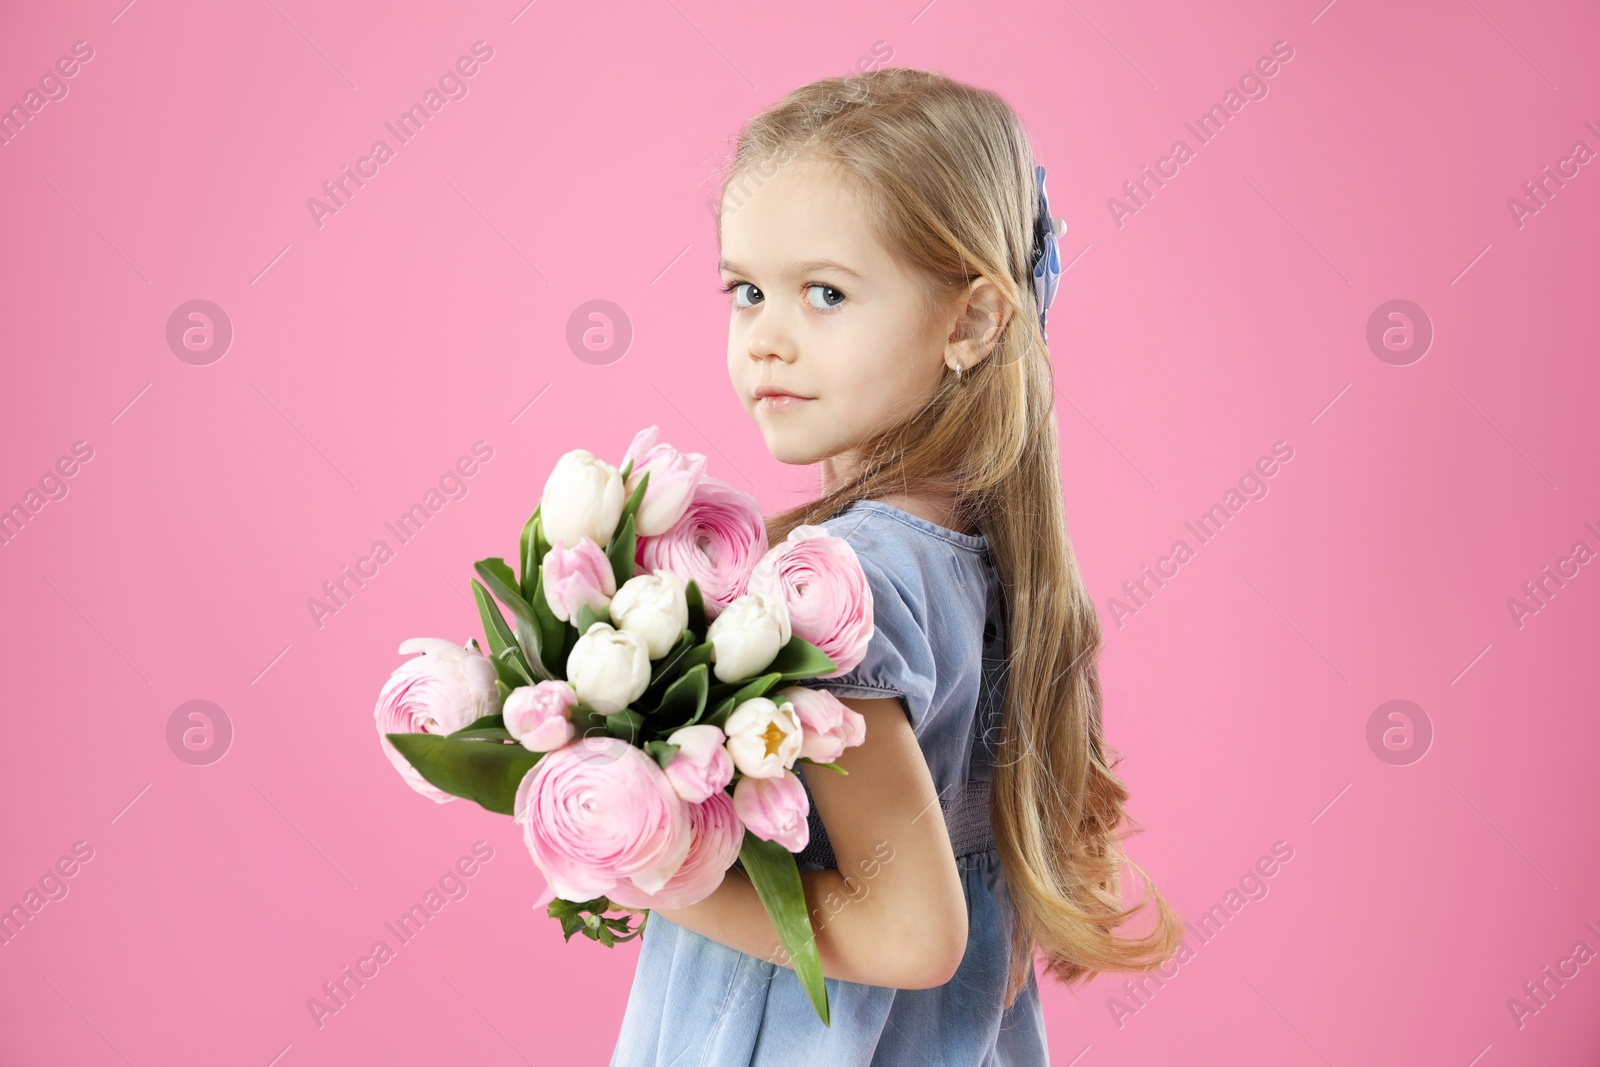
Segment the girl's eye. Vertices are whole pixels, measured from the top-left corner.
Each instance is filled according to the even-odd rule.
[[[818,283],[807,286],[808,301],[812,307],[818,310],[829,310],[839,305],[845,298],[845,294],[833,287]],[[809,294],[818,293],[822,294],[823,303],[818,304],[816,300],[811,299]]]
[[[750,283],[736,282],[721,287],[723,292],[733,294],[733,303],[735,308],[748,308],[758,301],[764,298],[759,289]],[[741,302],[740,293],[742,289],[748,289],[750,293],[748,302]]]

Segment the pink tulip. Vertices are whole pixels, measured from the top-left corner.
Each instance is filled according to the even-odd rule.
[[[629,498],[645,472],[650,476],[642,502],[635,516],[635,531],[638,536],[657,536],[669,530],[683,515],[704,475],[706,456],[696,453],[681,453],[669,444],[657,443],[660,427],[653,425],[638,431],[620,466],[626,466],[629,460],[635,461],[625,487]]]
[[[743,843],[744,829],[735,812],[733,802],[726,793],[721,791],[711,794],[705,801],[688,805],[693,838],[687,858],[663,888],[655,893],[641,892],[631,879],[619,881],[607,895],[612,902],[630,908],[682,908],[705,899],[720,885],[729,867],[738,856]]]
[[[400,665],[383,686],[373,712],[382,748],[394,767],[413,790],[442,804],[457,798],[428,783],[384,735],[391,733],[449,734],[463,728],[479,718],[501,710],[494,667],[469,637],[466,647],[438,638],[410,638],[399,646],[400,654],[425,653]]]
[[[844,704],[828,690],[796,685],[777,691],[773,699],[786,699],[794,705],[803,733],[800,756],[817,762],[828,763],[837,759],[845,749],[859,745],[865,740],[866,724],[862,715]]]
[[[561,540],[554,542],[541,563],[543,593],[551,611],[559,620],[576,622],[578,608],[585,603],[598,613],[604,613],[617,590],[614,570],[603,549],[591,539],[584,537],[578,541],[575,548],[567,548]]]
[[[690,816],[655,760],[628,743],[615,739],[598,749],[579,741],[546,753],[524,777],[514,799],[514,820],[522,825],[529,854],[548,882],[545,902],[557,896],[570,901],[584,901],[610,892],[618,883],[627,880],[644,893],[660,891],[683,864],[691,844]]]
[[[785,541],[771,547],[755,564],[749,576],[747,592],[780,595],[786,603],[793,633],[817,647],[834,661],[837,669],[821,677],[835,677],[855,668],[864,660],[873,630],[873,604],[871,590],[857,556],[849,542],[816,525],[801,525],[792,530]]]
[[[801,852],[809,842],[809,827],[807,819],[809,800],[803,784],[793,771],[784,770],[781,777],[771,778],[741,777],[734,786],[733,802],[736,813],[750,832],[759,838],[778,842],[791,852]]]
[[[754,497],[725,482],[708,475],[702,478],[683,516],[661,536],[640,538],[635,558],[649,574],[666,569],[686,582],[697,582],[709,622],[744,591],[745,581],[751,566],[767,548],[766,522]]]
[[[708,724],[697,724],[679,728],[667,736],[666,742],[679,746],[679,751],[665,769],[665,774],[679,796],[688,803],[700,803],[725,789],[732,777],[734,769],[732,758],[724,745],[725,735],[719,727]]]
[[[568,682],[561,680],[545,680],[531,686],[518,686],[504,701],[502,712],[505,728],[530,751],[547,752],[560,747],[572,739],[574,733],[570,708],[578,702],[577,693]]]

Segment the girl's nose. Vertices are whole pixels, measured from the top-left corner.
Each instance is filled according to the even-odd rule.
[[[767,320],[751,331],[748,346],[748,352],[752,359],[758,363],[774,356],[786,363],[792,363],[797,354],[797,349],[791,333]]]

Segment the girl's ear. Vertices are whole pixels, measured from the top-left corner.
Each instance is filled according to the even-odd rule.
[[[967,371],[988,356],[997,344],[1002,330],[1010,318],[1011,310],[999,290],[989,279],[980,276],[971,280],[958,294],[952,313],[954,320],[945,346],[944,363],[953,370]]]

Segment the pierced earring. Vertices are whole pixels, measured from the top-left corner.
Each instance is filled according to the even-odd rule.
[[[962,371],[962,364],[958,361],[955,365],[955,372],[957,380],[959,381]]]

